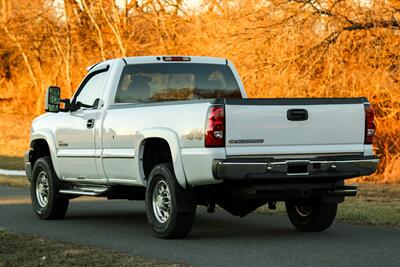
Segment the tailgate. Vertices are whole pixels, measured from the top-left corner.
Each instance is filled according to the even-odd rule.
[[[227,99],[225,108],[226,116],[226,155],[277,155],[355,153],[361,153],[364,149],[364,131],[365,123],[363,98],[313,98],[309,99],[302,98],[298,99]]]

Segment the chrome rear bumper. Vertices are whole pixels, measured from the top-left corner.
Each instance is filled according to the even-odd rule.
[[[325,178],[340,179],[347,179],[361,176],[370,175],[376,171],[379,160],[377,156],[359,156],[350,158],[346,157],[315,158],[309,159],[287,159],[283,160],[265,159],[252,160],[246,159],[234,159],[214,160],[213,169],[214,178],[226,180],[243,180],[252,179],[256,180],[261,179],[269,180],[274,179],[291,179],[312,178],[321,179]]]

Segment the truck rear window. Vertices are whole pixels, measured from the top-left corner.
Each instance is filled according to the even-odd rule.
[[[162,64],[149,64],[127,65],[123,71],[119,83],[115,99],[115,103],[147,103],[164,101],[185,100],[202,99],[225,98],[241,98],[239,87],[229,67],[225,65],[209,64],[183,63],[166,63]]]

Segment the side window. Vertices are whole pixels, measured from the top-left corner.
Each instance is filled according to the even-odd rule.
[[[75,103],[79,102],[84,105],[89,106],[97,107],[98,101],[100,100],[102,89],[103,89],[107,73],[108,72],[104,71],[94,75],[94,76],[90,77],[88,81],[84,84],[84,86],[76,98]]]

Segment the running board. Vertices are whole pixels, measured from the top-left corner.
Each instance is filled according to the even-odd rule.
[[[91,196],[98,196],[103,194],[107,192],[110,189],[107,187],[75,187],[77,188],[63,189],[59,190],[59,193],[66,194],[78,195]]]

